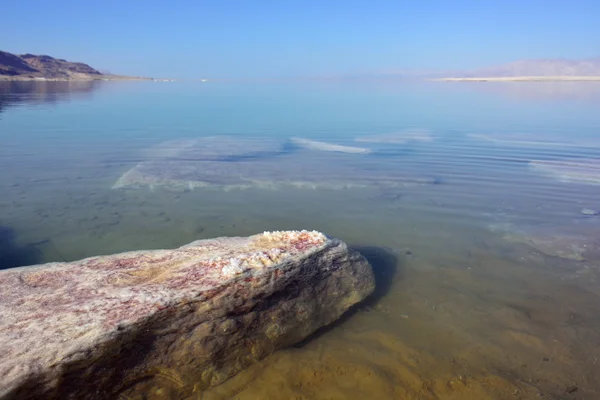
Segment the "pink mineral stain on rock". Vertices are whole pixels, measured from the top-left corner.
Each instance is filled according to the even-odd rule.
[[[69,279],[70,274],[68,271],[52,270],[46,271],[42,270],[28,274],[24,274],[22,277],[23,282],[28,285],[34,287],[46,287],[44,286],[53,287],[60,286],[64,285],[66,279]]]
[[[373,273],[366,259],[339,240],[327,237],[319,232],[269,232],[245,238],[220,238],[194,242],[173,250],[139,251],[91,258],[70,263],[57,263],[0,271],[0,282],[6,294],[0,297],[0,399],[94,398],[98,399],[131,398],[145,392],[156,394],[156,386],[165,378],[187,397],[221,383],[251,364],[277,350],[300,342],[320,328],[331,323],[374,290],[375,284]]]
[[[113,337],[121,324],[147,318],[159,311],[163,311],[187,298],[210,297],[231,281],[251,282],[253,275],[267,268],[277,268],[285,258],[322,248],[330,240],[320,232],[270,232],[245,238],[232,238],[198,241],[174,250],[137,251],[108,256],[94,257],[69,263],[55,263],[0,271],[2,294],[0,301],[0,352],[0,398],[4,388],[8,388],[31,376],[35,371],[80,349],[106,342]]]

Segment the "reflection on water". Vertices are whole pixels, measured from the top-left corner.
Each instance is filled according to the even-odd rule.
[[[377,284],[376,295],[339,321],[298,346],[275,353],[221,385],[201,394],[202,399],[298,398],[303,399],[429,399],[564,398],[597,399],[600,395],[600,318],[597,309],[600,293],[600,206],[596,162],[578,163],[577,174],[588,178],[563,180],[565,160],[599,160],[600,151],[591,145],[600,117],[590,105],[549,101],[516,104],[490,93],[475,93],[467,86],[441,84],[390,88],[324,86],[307,93],[305,88],[284,89],[157,86],[153,83],[141,83],[121,94],[115,85],[109,93],[100,86],[76,120],[63,120],[59,128],[47,130],[50,116],[28,108],[25,116],[7,111],[0,127],[12,137],[0,136],[0,261],[3,267],[80,258],[135,249],[175,247],[198,239],[227,235],[247,235],[266,230],[316,229],[341,238],[365,254],[374,267]],[[129,393],[130,398],[184,398],[168,374],[157,375],[146,393]],[[2,101],[23,104],[38,95],[4,89]],[[249,129],[233,129],[227,115],[244,116]],[[69,98],[71,92],[63,88],[40,98]],[[558,172],[550,174],[531,165],[538,159]],[[64,116],[78,103],[57,104]],[[518,90],[530,95],[530,83],[521,83]],[[158,114],[165,128],[157,129]]]
[[[72,99],[76,99],[88,96],[101,85],[101,81],[92,81],[0,81],[0,114],[8,107],[25,104],[55,104],[61,101]]]

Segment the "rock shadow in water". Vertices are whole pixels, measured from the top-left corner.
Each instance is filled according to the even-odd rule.
[[[301,342],[291,347],[298,348],[302,348],[313,340],[323,335],[340,326],[353,316],[361,308],[374,306],[378,301],[388,293],[395,279],[404,279],[404,267],[402,262],[398,255],[391,250],[383,247],[373,246],[349,246],[354,250],[358,251],[368,260],[372,267],[375,280],[375,290],[368,298],[352,307],[336,321],[318,330]]]
[[[368,260],[372,267],[374,274],[375,282],[376,286],[374,292],[358,306],[371,306],[375,304],[388,293],[395,279],[404,279],[404,268],[398,255],[391,250],[383,247],[373,246],[353,246],[352,248],[362,254]]]
[[[42,259],[42,252],[33,245],[20,246],[16,243],[14,230],[12,228],[4,226],[0,226],[0,270],[17,267],[36,264],[40,263]]]

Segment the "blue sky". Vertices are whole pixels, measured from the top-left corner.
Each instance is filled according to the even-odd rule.
[[[223,0],[207,1],[103,0],[99,1],[59,0],[17,0],[3,3],[0,27],[0,50],[18,53],[46,54],[75,61],[83,61],[95,67],[117,73],[161,77],[193,78],[202,77],[229,78],[345,75],[404,69],[468,69],[528,58],[586,58],[600,56],[600,0],[489,0],[339,1],[299,1]]]

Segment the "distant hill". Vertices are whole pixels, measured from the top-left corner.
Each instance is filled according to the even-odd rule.
[[[112,74],[104,74],[86,64],[78,62],[72,62],[45,55],[37,55],[29,54],[17,55],[2,51],[0,51],[0,80],[33,80],[37,79],[60,80],[83,80],[106,79],[142,79],[110,75]]]
[[[536,77],[551,80],[575,80],[579,79],[584,80],[595,78],[600,79],[600,57],[581,60],[557,59],[540,59],[522,60],[509,63],[450,75],[455,78],[473,80],[477,78],[498,78],[498,80],[513,80],[516,78]]]
[[[56,59],[52,57],[44,55],[37,56],[30,54],[25,54],[20,57],[31,67],[41,72],[44,76],[51,77],[73,77],[81,75],[93,75],[97,76],[102,74],[88,65],[83,63],[75,62],[71,62],[61,59]]]
[[[522,60],[494,67],[477,70],[467,74],[467,76],[477,77],[486,76],[508,77],[521,76],[600,76],[600,58],[583,60],[553,59]]]
[[[6,52],[0,51],[0,75],[15,76],[25,74],[34,74],[39,72],[33,68],[24,60],[18,56]]]
[[[66,100],[77,98],[84,98],[90,96],[93,92],[101,87],[103,82],[97,79],[82,79],[62,81],[58,82],[54,81],[50,81],[38,82],[32,79],[17,79],[5,81],[0,80],[0,120],[4,110],[10,107],[25,103],[32,104],[37,104],[54,105]],[[1,223],[0,225],[0,235],[1,233]],[[0,243],[0,253],[2,248]]]
[[[600,57],[581,60],[557,59],[538,59],[522,60],[496,66],[470,70],[448,70],[439,69],[435,70],[409,69],[394,69],[361,74],[320,77],[321,80],[409,80],[425,80],[466,81],[600,81]]]

